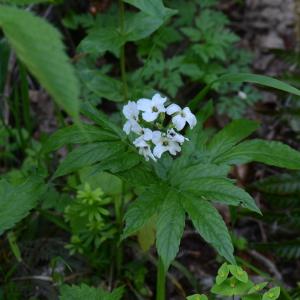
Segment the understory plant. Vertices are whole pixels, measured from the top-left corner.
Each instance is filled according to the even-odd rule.
[[[300,152],[280,142],[257,139],[246,139],[259,128],[258,122],[242,119],[233,121],[217,132],[205,127],[205,123],[214,112],[214,104],[210,101],[204,102],[208,93],[228,84],[256,83],[300,96],[300,91],[286,83],[264,76],[233,72],[226,74],[227,46],[236,40],[234,35],[222,30],[226,23],[221,15],[216,36],[214,28],[207,28],[209,43],[203,45],[197,34],[205,20],[209,20],[212,13],[208,7],[204,20],[197,20],[196,29],[187,26],[188,20],[184,21],[182,31],[193,43],[192,52],[183,58],[172,58],[163,72],[163,76],[155,78],[156,73],[143,76],[143,69],[127,73],[126,46],[141,41],[140,50],[145,39],[161,29],[177,12],[160,1],[118,0],[118,6],[112,6],[112,12],[119,11],[118,19],[114,13],[105,15],[103,19],[92,18],[84,19],[90,29],[87,36],[80,42],[78,49],[83,51],[83,58],[77,62],[76,71],[64,52],[60,35],[56,29],[45,21],[26,10],[10,5],[0,5],[0,26],[18,58],[54,99],[58,105],[73,117],[73,124],[64,126],[49,137],[38,154],[38,160],[44,157],[51,157],[52,153],[66,146],[67,153],[54,171],[50,168],[45,172],[37,172],[15,183],[5,179],[0,181],[0,234],[12,228],[38,206],[38,201],[64,176],[79,175],[83,168],[88,168],[87,178],[92,178],[102,172],[112,174],[121,180],[124,190],[117,211],[119,231],[125,221],[125,227],[115,250],[120,254],[124,241],[154,222],[157,254],[157,277],[156,300],[166,299],[165,286],[166,272],[177,255],[187,218],[191,221],[199,234],[229,263],[228,269],[235,279],[227,279],[231,283],[237,279],[242,282],[247,275],[236,266],[234,249],[228,229],[221,215],[214,204],[219,203],[249,210],[257,214],[262,214],[251,195],[235,184],[235,180],[229,176],[232,166],[254,162],[295,170],[300,169]],[[74,234],[73,242],[85,240],[84,246],[93,246],[96,250],[101,244],[105,235],[114,236],[115,231],[105,227],[105,222],[109,215],[106,204],[110,203],[101,190],[91,189],[87,184],[77,195],[76,199],[64,210],[66,220]],[[172,88],[176,81],[172,76],[178,66],[183,68],[182,74],[187,74],[197,86],[197,95],[178,98]],[[74,286],[65,288],[63,292],[70,295],[77,294],[82,298],[98,297],[98,291],[92,288]],[[105,58],[105,63],[96,69],[99,56],[112,53],[119,64],[116,71]],[[102,111],[98,105],[102,101],[112,101],[118,103],[110,115]],[[210,62],[213,57],[225,63],[220,72],[217,65]],[[278,293],[270,290],[261,299],[274,299]],[[133,196],[126,202],[124,195],[128,189]],[[115,298],[104,292],[106,299],[121,299],[121,293]],[[178,79],[178,87],[184,88],[186,81]],[[9,4],[27,4],[32,1],[15,1]],[[140,58],[144,65],[150,58]],[[165,57],[158,52],[159,62]],[[121,79],[112,78],[111,74],[117,74]],[[205,67],[215,67],[210,73]],[[239,99],[244,100],[245,95],[240,93]],[[213,290],[221,292],[217,284]],[[185,100],[185,107],[180,103]],[[96,235],[101,231],[102,237]],[[208,84],[202,89],[203,83]]]

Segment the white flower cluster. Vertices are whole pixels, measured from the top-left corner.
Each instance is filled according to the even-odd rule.
[[[130,101],[123,108],[123,113],[127,121],[124,125],[123,129],[128,136],[132,132],[139,136],[132,143],[139,149],[139,153],[143,155],[148,162],[149,158],[155,161],[165,152],[169,152],[171,155],[175,155],[181,151],[181,145],[188,139],[177,132],[183,130],[187,122],[192,129],[195,126],[197,122],[196,118],[187,106],[183,110],[178,104],[171,104],[166,107],[167,98],[161,97],[161,94],[156,94],[150,99],[141,99],[136,102]],[[164,125],[166,114],[171,117],[171,121],[168,125]]]

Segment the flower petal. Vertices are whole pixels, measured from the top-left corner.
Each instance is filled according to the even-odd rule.
[[[138,110],[145,111],[152,111],[152,101],[148,99],[143,98],[137,101],[137,106]]]
[[[179,144],[175,142],[170,142],[169,146],[168,147],[168,152],[169,150],[170,154],[174,155],[178,154],[176,153],[181,151],[181,148]]]
[[[197,120],[195,116],[190,110],[191,109],[187,107],[183,109],[184,115],[185,113],[185,118],[188,123],[192,129],[197,124]]]
[[[177,115],[173,117],[172,120],[173,123],[175,127],[178,131],[181,131],[184,127],[186,122],[185,117],[184,119],[181,115]]]
[[[163,97],[158,93],[157,93],[152,97],[152,101],[155,106],[159,106],[164,105],[164,104],[167,100],[167,97]]]
[[[179,105],[175,104],[171,104],[171,105],[167,107],[166,111],[168,115],[171,115],[177,112],[181,111],[181,109]]]
[[[123,129],[123,130],[128,136],[131,130],[131,124],[129,120],[124,124]]]
[[[142,114],[143,119],[148,122],[152,122],[153,121],[157,118],[159,114],[158,112],[146,111]]]
[[[136,118],[138,117],[138,113],[139,113],[137,108],[137,104],[135,102],[131,101],[129,101],[128,104],[123,107],[123,111],[122,109],[124,115],[127,119],[131,119]]]
[[[152,130],[151,130],[148,128],[144,128],[142,129],[144,133],[143,135],[143,139],[146,141],[148,141],[152,140],[152,136],[153,134]]]
[[[154,147],[153,152],[154,156],[158,157],[156,158],[161,158],[161,155],[168,150],[167,147],[166,147],[161,144],[158,144]]]
[[[153,131],[152,134],[152,142],[156,145],[160,142],[162,134],[160,131]]]

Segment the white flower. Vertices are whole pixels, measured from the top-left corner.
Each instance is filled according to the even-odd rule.
[[[142,99],[138,100],[137,104],[137,108],[143,112],[142,116],[145,121],[150,122],[156,120],[160,113],[162,113],[166,111],[164,104],[167,100],[167,98],[163,98],[158,93],[153,96],[151,100],[149,99]]]
[[[179,152],[181,151],[181,149],[180,145],[176,142],[167,137],[167,135],[165,134],[163,134],[159,131],[154,131],[153,134],[152,141],[155,145],[154,149],[153,150],[153,154],[158,158],[160,158],[163,153],[167,151],[169,151],[170,154],[175,155]]]
[[[150,158],[155,161],[156,161],[156,159],[153,154],[151,150],[150,146],[141,136],[134,141],[134,145],[138,148],[139,148],[139,154],[143,155],[146,161],[149,161],[149,157]]]
[[[176,142],[180,144],[183,144],[186,139],[188,141],[189,139],[178,133],[172,128],[167,131],[167,137],[172,141]]]
[[[138,123],[138,119],[139,111],[135,102],[129,101],[128,104],[123,107],[123,113],[125,117],[127,120],[123,127],[123,130],[127,135],[132,131],[136,133],[140,133],[142,128],[141,127]]]
[[[192,113],[188,107],[186,107],[182,109],[176,104],[171,104],[171,105],[167,107],[166,111],[168,115],[173,115],[172,120],[173,123],[175,127],[178,131],[181,131],[184,127],[186,123],[187,122],[192,129],[196,124],[197,122],[195,115],[193,114]]]
[[[247,99],[247,94],[245,92],[241,91],[238,92],[238,97],[244,100]]]

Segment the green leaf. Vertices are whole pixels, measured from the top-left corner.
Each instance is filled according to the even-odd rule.
[[[93,300],[121,300],[122,297],[124,292],[124,288],[123,287],[113,290],[112,293],[107,292],[103,290],[103,289],[90,287],[85,284],[80,284],[82,285],[78,286],[72,285],[74,286],[63,285],[60,289],[60,295],[59,300],[80,300],[84,299]]]
[[[216,284],[219,285],[228,278],[229,270],[228,265],[225,261],[225,263],[223,263],[221,267],[220,267],[218,271],[218,275],[216,277]]]
[[[11,184],[5,180],[0,180],[0,235],[6,230],[11,228],[17,223],[27,216],[31,209],[32,209],[36,206],[40,196],[45,192],[46,188],[41,179],[33,177],[21,184],[16,186]]]
[[[139,9],[146,14],[150,15],[154,18],[158,18],[161,20],[161,24],[166,20],[177,12],[176,10],[170,9],[165,7],[162,0],[154,0],[150,1],[146,0],[124,0],[124,2],[134,6]]]
[[[84,145],[70,152],[62,162],[59,166],[54,175],[54,179],[55,178],[65,175],[78,170],[84,167],[89,166],[95,163],[113,156],[124,151],[125,151],[125,147],[122,143],[118,142],[98,142],[100,143],[95,143]]]
[[[170,181],[172,185],[180,187],[190,186],[189,185],[191,181],[197,181],[198,179],[211,178],[211,177],[224,179],[230,171],[230,167],[227,165],[219,165],[204,163],[199,163],[194,165],[186,167],[179,166],[175,169],[174,167],[172,168]],[[176,164],[176,160],[175,162],[174,164]]]
[[[142,157],[135,152],[127,151],[111,158],[106,159],[106,160],[99,163],[94,166],[92,172],[96,173],[100,171],[109,171],[112,173],[116,173],[126,171],[132,168],[137,165],[141,162]]]
[[[122,87],[123,87],[121,81],[118,80],[104,74],[97,70],[86,69],[79,72],[79,76],[81,80],[87,89],[93,93],[98,97],[107,99],[114,102],[123,102],[124,100],[123,92]]]
[[[233,254],[233,247],[230,236],[228,232],[227,228],[222,218],[214,206],[207,201],[191,197],[184,197],[184,200],[182,202],[184,208],[189,215],[196,229],[206,242],[211,243],[218,253],[231,263],[235,264],[235,260]]]
[[[225,296],[229,296],[238,295],[238,296],[246,294],[249,289],[254,285],[249,281],[246,283],[239,281],[234,277],[232,277],[227,279],[219,285],[214,285],[211,290],[212,293],[219,295]]]
[[[200,178],[196,180],[191,180],[187,182],[184,181],[182,185],[180,185],[180,189],[198,196],[199,197],[203,197],[211,201],[215,201],[229,205],[237,206],[239,205],[257,213],[261,214],[260,210],[256,205],[254,199],[246,192],[242,189],[232,184],[230,180],[226,178],[206,177],[208,178]]]
[[[127,136],[125,134],[116,124],[109,120],[108,116],[106,115],[102,112],[98,110],[89,103],[87,102],[86,102],[81,105],[81,110],[80,108],[81,113],[93,121],[101,127],[105,129],[114,133],[122,139],[123,139]]]
[[[230,164],[242,164],[254,161],[259,162],[266,164],[283,168],[294,169],[300,169],[300,152],[299,152],[284,144],[280,142],[272,141],[267,141],[256,139],[247,141],[241,143],[225,153],[221,155],[214,161],[215,163]]]
[[[248,292],[248,294],[256,293],[260,291],[266,287],[268,283],[269,282],[261,282],[261,283],[254,285]]]
[[[236,120],[232,122],[217,133],[213,137],[208,145],[208,150],[213,159],[217,157],[221,154],[229,150],[236,144],[247,137],[257,129],[259,125],[258,123],[253,121],[241,119],[242,120]]]
[[[151,186],[142,193],[135,202],[131,204],[125,215],[126,226],[123,233],[122,239],[124,239],[140,230],[146,223],[147,221],[157,213],[165,197],[165,189],[163,186],[155,185]]]
[[[300,96],[300,91],[294,87],[286,83],[276,79],[266,76],[254,74],[242,73],[233,73],[231,74],[226,74],[221,76],[217,79],[213,81],[209,84],[197,94],[195,98],[189,103],[189,107],[194,111],[197,107],[199,102],[202,101],[212,87],[216,83],[241,83],[245,82],[252,83],[283,91],[295,95]]]
[[[58,104],[62,107],[71,115],[75,117],[78,115],[79,107],[79,84],[73,68],[70,63],[68,58],[64,51],[64,47],[61,41],[61,35],[55,28],[42,19],[31,14],[33,13],[12,7],[4,6],[0,6],[0,26],[20,60],[24,63],[31,73],[36,77]]]
[[[176,256],[178,252],[181,238],[183,233],[185,222],[185,212],[180,202],[180,198],[177,192],[173,190],[169,190],[165,197],[166,197],[162,206],[158,217],[157,226],[156,245],[158,253],[162,260],[164,265],[165,270],[167,270],[173,260]]]
[[[229,265],[229,269],[232,275],[238,280],[242,282],[247,283],[248,281],[248,274],[240,267],[236,265]]]
[[[254,186],[256,188],[260,191],[267,193],[281,195],[289,195],[296,194],[300,193],[300,174],[298,173],[294,173],[290,174],[281,174],[273,176],[270,176],[266,178],[255,183]]]
[[[137,235],[139,244],[143,252],[144,251],[145,252],[149,250],[151,246],[153,246],[155,242],[155,238],[156,234],[155,235],[156,225],[156,219],[158,218],[153,217],[149,219],[143,227],[139,230]]]
[[[275,287],[273,288],[272,288],[267,292],[264,294],[262,300],[274,300],[279,298],[280,294],[280,287]]]
[[[58,130],[48,138],[43,146],[42,151],[46,153],[49,152],[55,151],[64,146],[64,145],[75,144],[81,144],[94,142],[99,141],[111,141],[116,140],[119,138],[110,132],[91,125],[83,124],[79,125],[72,125]]]

